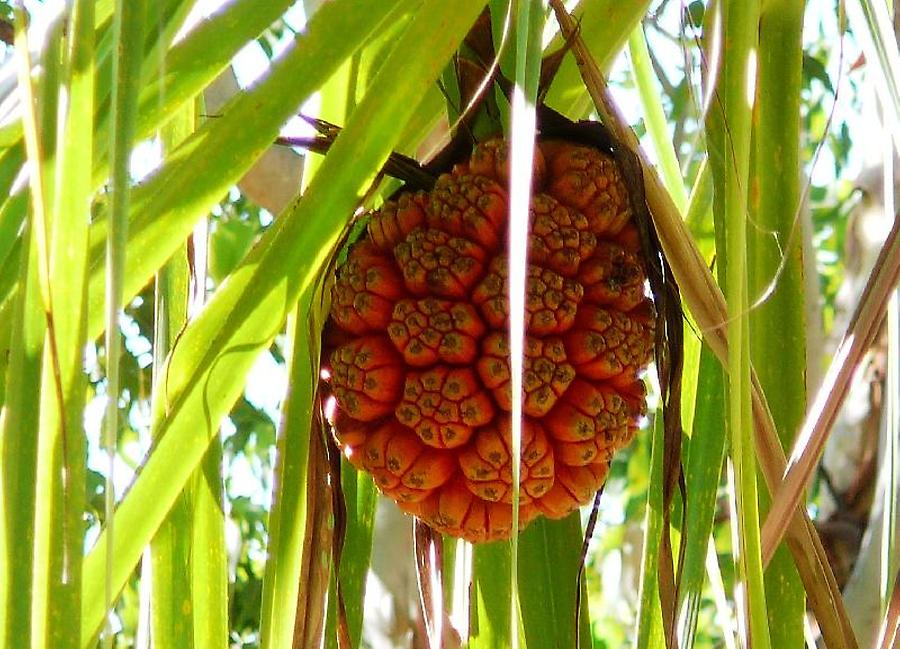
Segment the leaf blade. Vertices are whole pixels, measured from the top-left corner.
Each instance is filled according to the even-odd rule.
[[[799,221],[801,206],[800,167],[803,5],[789,1],[771,0],[763,5],[759,23],[758,67],[751,185],[759,189],[751,194],[750,210],[756,227],[748,229],[748,279],[749,299],[755,303],[759,296],[768,295],[763,304],[755,304],[750,316],[750,353],[783,446],[789,447],[803,420],[806,408],[806,363],[807,299],[804,278],[804,229]],[[803,586],[786,545],[782,544],[764,572],[769,625],[773,647],[803,647],[806,600]],[[765,516],[771,499],[765,490],[760,490],[760,513]],[[769,284],[776,282],[770,294]]]
[[[543,646],[562,647],[576,647],[576,636],[580,636],[581,648],[588,649],[591,645],[590,627],[585,602],[581,611],[576,615],[576,596],[581,587],[578,579],[583,539],[579,512],[575,511],[562,520],[555,521],[541,517],[530,524],[519,537],[520,574],[519,603],[526,646],[536,649]]]

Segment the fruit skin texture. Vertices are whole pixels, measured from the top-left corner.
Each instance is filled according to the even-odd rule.
[[[443,533],[478,542],[509,538],[512,532],[512,449],[509,414],[511,407],[508,326],[508,146],[502,139],[479,143],[469,160],[440,177],[430,192],[402,193],[371,216],[367,234],[353,246],[332,290],[331,316],[325,330],[322,364],[330,423],[346,456],[358,468],[371,473],[380,489],[403,509]],[[561,140],[541,140],[536,150],[525,300],[524,414],[520,476],[520,527],[541,515],[558,519],[590,501],[605,480],[613,453],[631,441],[645,408],[642,374],[651,358],[653,346],[653,307],[644,290],[645,279],[626,186],[613,158],[597,149]]]

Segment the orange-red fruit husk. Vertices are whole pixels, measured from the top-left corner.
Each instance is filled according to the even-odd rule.
[[[323,356],[331,424],[338,442],[353,465],[370,473],[383,493],[442,533],[478,542],[509,538],[512,530],[513,473],[508,283],[508,146],[495,138],[479,144],[470,158],[439,178],[432,192],[402,193],[371,215],[366,235],[354,245],[336,280]],[[519,496],[519,528],[540,515],[558,519],[590,501],[605,479],[615,451],[632,440],[644,411],[644,389],[641,376],[652,356],[653,315],[625,182],[612,156],[590,147],[559,140],[542,140],[536,148],[527,268],[523,404]]]

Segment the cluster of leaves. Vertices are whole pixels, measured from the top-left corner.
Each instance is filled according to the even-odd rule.
[[[282,409],[257,402],[250,385],[231,408],[220,429],[224,499],[229,558],[229,620],[232,646],[254,647],[260,640],[260,621],[265,619],[263,576],[269,543],[269,522],[276,428]],[[588,601],[595,647],[619,647],[631,641],[642,614],[637,584],[644,568],[641,545],[651,538],[639,530],[659,482],[653,473],[654,441],[650,424],[631,448],[616,457],[604,496],[597,536],[587,560]],[[687,4],[665,0],[655,4],[644,24],[672,141],[688,186],[696,180],[705,153],[704,116],[698,106],[699,81],[702,76],[701,31],[706,5],[700,0]],[[119,366],[117,479],[125,483],[137,469],[149,447],[154,284],[149,284],[131,300],[119,322],[127,350]],[[841,177],[850,163],[852,140],[849,125],[829,119],[840,85],[832,78],[829,65],[836,51],[834,34],[821,30],[805,53],[802,88],[804,141],[802,159],[809,163],[821,141],[831,154],[834,179]],[[208,250],[206,291],[227,289],[227,279],[270,227],[274,218],[233,189],[210,213],[208,241],[195,244]],[[845,219],[852,198],[849,184],[829,181],[808,188],[827,325],[841,276]],[[89,379],[86,420],[91,453],[87,475],[86,536],[91,541],[105,522],[106,477],[99,445],[99,411],[108,391],[106,350],[99,340],[90,345],[87,368]],[[344,557],[357,555],[350,568],[342,564],[336,571],[356,595],[363,589],[371,537],[373,488],[368,478],[348,472],[342,477],[351,520]],[[120,645],[134,644],[139,610],[137,571],[128,579],[117,608]],[[738,577],[731,561],[731,539],[724,506],[715,505],[716,523],[712,534],[720,560],[725,592],[730,592]],[[699,603],[700,631],[692,637],[696,647],[718,646],[722,639],[712,620],[722,614],[708,588]],[[294,31],[282,18],[252,38],[269,58]],[[704,254],[715,249],[711,208],[693,231]],[[289,370],[280,334],[264,351],[265,361],[279,366],[286,375]],[[628,93],[637,84],[628,70],[616,72],[617,92]],[[358,627],[362,615],[359,598],[349,597],[351,624]],[[536,619],[526,632],[563,621]],[[495,549],[487,548],[475,564],[493,556],[509,560]],[[0,0],[0,20],[10,8],[10,2]],[[672,63],[671,51],[683,54],[684,64]],[[567,588],[573,580],[565,575],[554,583]],[[649,137],[647,125],[639,121],[636,132]],[[430,113],[415,126],[425,132]],[[331,632],[336,624],[332,612],[326,623]],[[390,32],[379,55],[393,43]],[[678,533],[679,504],[672,519]],[[490,646],[490,636],[482,636],[480,646]],[[850,83],[851,101],[856,101],[855,87]],[[489,587],[502,584],[503,575]],[[610,579],[610,571],[623,577]]]
[[[802,73],[802,130],[801,157],[808,196],[804,209],[810,209],[816,265],[821,291],[822,325],[825,331],[831,331],[837,290],[844,278],[844,236],[848,215],[856,202],[853,183],[845,178],[852,167],[851,151],[854,147],[850,124],[840,116],[859,109],[860,95],[857,80],[847,74],[851,62],[833,63],[841,58],[846,36],[839,33],[821,16],[814,16],[808,22],[815,27],[815,33],[806,33]],[[625,646],[633,637],[637,616],[636,600],[622,602],[622,595],[629,595],[614,572],[611,579],[603,572],[613,554],[615,570],[628,570],[628,562],[638,565],[640,548],[629,547],[628,526],[638,526],[643,519],[650,481],[650,445],[646,434],[618,455],[604,492],[597,538],[588,557],[592,628],[596,647]],[[651,10],[643,22],[654,70],[659,80],[663,106],[688,187],[695,181],[701,159],[705,157],[700,82],[704,75],[701,35],[706,5],[698,0],[688,4],[663,1]],[[714,535],[726,593],[732,591],[736,576],[731,557],[731,535],[728,522],[727,491],[723,475]],[[694,647],[721,646],[721,631],[714,631],[720,614],[708,587],[702,600]],[[691,226],[701,250],[715,249],[712,218]],[[610,80],[625,94],[636,86],[630,68],[617,68]],[[643,141],[646,131],[642,118],[633,125]],[[836,101],[843,102],[850,108],[833,116]],[[670,56],[672,49],[683,53],[676,59]]]

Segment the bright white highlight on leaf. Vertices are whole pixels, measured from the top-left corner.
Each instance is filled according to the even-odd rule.
[[[746,98],[747,104],[752,110],[755,100],[756,85],[757,75],[757,53],[755,49],[751,49],[748,56],[747,67],[747,77]]]
[[[517,535],[519,520],[519,497],[521,442],[523,422],[523,384],[525,325],[524,317],[527,263],[527,246],[536,124],[535,107],[528,102],[521,87],[517,84],[513,91],[510,142],[509,265],[510,362],[511,382],[511,457],[513,492],[512,535]],[[511,591],[514,597],[517,590],[517,551],[514,543],[512,558]],[[518,633],[512,631],[511,636],[513,649],[518,648]],[[511,625],[515,630],[515,606],[511,606]]]
[[[526,280],[528,228],[536,120],[534,107],[528,105],[521,87],[516,86],[513,95],[513,120],[511,132],[510,171],[509,270],[510,339],[512,407],[511,411],[513,440],[521,439],[524,342],[525,330],[524,316]],[[514,472],[519,465],[516,459],[512,464]]]

